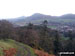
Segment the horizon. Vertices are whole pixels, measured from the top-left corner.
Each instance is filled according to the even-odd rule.
[[[38,14],[50,16],[54,16],[59,17],[65,15],[71,14],[75,15],[75,14],[71,13],[64,14],[57,16],[59,15],[50,15],[39,13],[35,13],[33,14],[28,16],[24,16],[12,17],[4,18],[0,18],[0,20],[5,20],[18,18],[23,17],[29,17],[35,14]]]
[[[47,15],[56,16],[60,16],[66,14],[75,14],[75,6],[74,8],[75,2],[74,4],[75,1],[73,0],[60,0],[62,1],[58,0],[35,0],[37,1],[33,0],[0,0],[0,19],[4,19],[13,18],[24,16],[27,16],[25,17],[33,15],[35,13],[39,13]]]

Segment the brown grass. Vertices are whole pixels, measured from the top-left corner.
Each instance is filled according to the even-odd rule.
[[[17,52],[15,48],[11,48],[8,50],[3,49],[5,50],[3,50],[4,54],[4,56],[14,56],[16,53]]]

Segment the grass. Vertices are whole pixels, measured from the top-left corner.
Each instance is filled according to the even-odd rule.
[[[2,48],[0,48],[0,56],[3,56]]]
[[[27,54],[30,54],[31,56],[35,56],[35,54],[32,48],[27,45],[20,43],[10,39],[9,39],[5,41],[4,40],[0,40],[0,56],[4,56],[3,53],[4,55],[3,50],[1,47],[2,47],[7,50],[10,48],[15,48],[15,49],[20,51],[21,56],[24,56],[21,54],[25,54],[25,56],[27,56]],[[22,48],[23,47],[25,48]],[[16,56],[16,55],[15,54],[15,56]]]
[[[34,54],[34,51],[33,50],[30,46],[20,43],[20,44],[24,46],[30,50],[31,56],[35,55]]]
[[[57,27],[55,26],[48,26],[48,28],[52,28],[53,29]]]

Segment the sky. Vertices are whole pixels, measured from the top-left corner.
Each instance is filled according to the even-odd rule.
[[[35,13],[40,13],[48,15],[57,16],[59,16],[65,14],[71,13],[75,14],[75,0],[0,0],[0,16],[1,20],[3,18],[13,18],[23,16],[29,16]]]

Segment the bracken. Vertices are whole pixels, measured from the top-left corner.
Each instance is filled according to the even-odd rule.
[[[7,50],[4,49],[3,51],[4,53],[4,56],[14,56],[16,53],[17,52],[15,48],[10,48]]]

